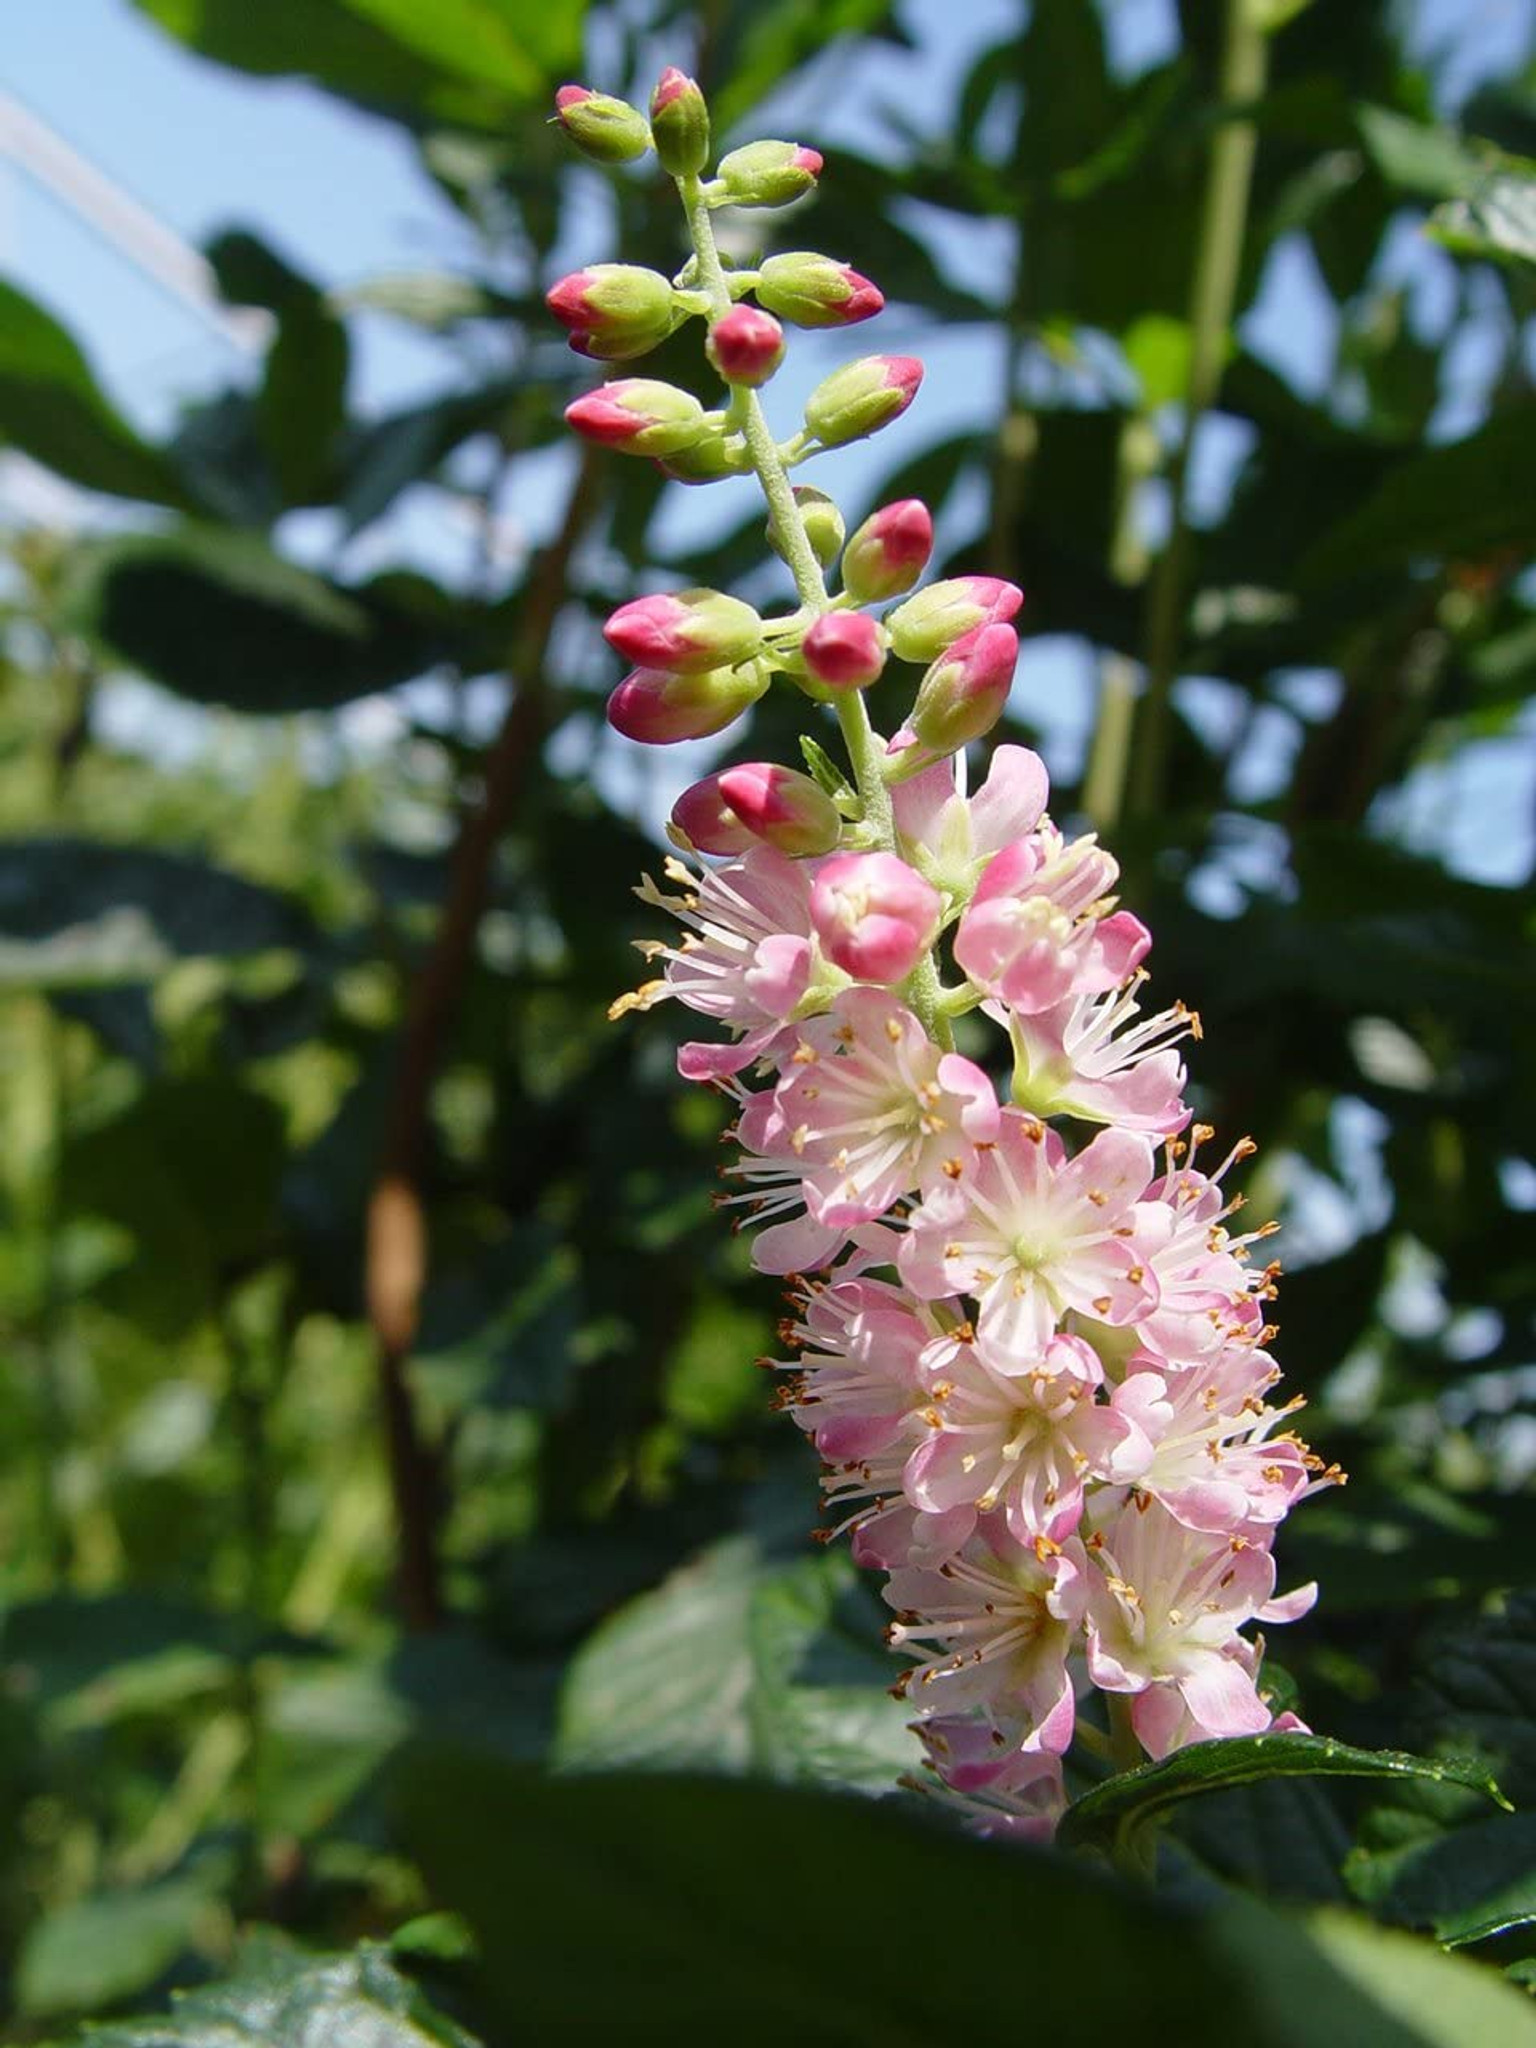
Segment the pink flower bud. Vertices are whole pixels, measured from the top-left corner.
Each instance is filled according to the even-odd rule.
[[[806,429],[825,447],[839,446],[873,433],[903,413],[911,403],[923,377],[923,365],[916,358],[874,356],[856,360],[834,372],[812,391],[805,408]]]
[[[755,843],[756,835],[726,803],[720,787],[721,777],[717,774],[704,778],[683,791],[674,804],[669,818],[669,832],[688,848],[709,854],[726,855],[742,852]]]
[[[719,732],[735,721],[768,687],[772,672],[758,663],[750,663],[738,668],[723,668],[700,674],[685,674],[646,668],[635,669],[613,692],[607,706],[608,723],[623,736],[647,744],[670,744]]]
[[[634,160],[651,148],[650,129],[642,114],[626,102],[578,84],[566,84],[556,93],[557,121],[584,155],[599,163],[617,163]]]
[[[904,660],[930,662],[965,633],[984,623],[1002,623],[1014,617],[1023,601],[1022,592],[1014,585],[996,577],[970,575],[933,584],[897,608],[885,619],[893,651]]]
[[[829,797],[810,777],[775,763],[745,763],[721,772],[717,779],[721,796],[730,810],[753,835],[793,858],[829,853],[840,842],[842,818]]]
[[[889,853],[848,853],[831,856],[818,870],[811,894],[811,918],[825,957],[855,979],[889,985],[903,981],[922,958],[938,933],[943,903],[935,890],[907,864]]]
[[[743,207],[767,207],[783,205],[803,195],[814,187],[824,164],[819,152],[788,142],[763,140],[729,152],[718,164],[717,176],[723,191],[722,196],[731,204]]]
[[[652,456],[675,455],[703,437],[709,429],[704,407],[690,394],[658,380],[632,378],[612,381],[583,396],[565,409],[565,419],[572,428],[586,438],[625,453]]]
[[[731,384],[756,388],[767,382],[781,364],[785,352],[784,331],[776,319],[756,308],[740,303],[723,316],[710,328],[705,351],[717,371]]]
[[[659,594],[630,601],[612,614],[604,628],[605,637],[618,653],[642,667],[692,675],[729,667],[753,655],[762,641],[762,622],[752,606],[723,593],[705,589],[691,589],[676,593]]]
[[[826,613],[807,630],[800,649],[812,678],[834,689],[862,689],[877,679],[885,664],[884,637],[877,621],[863,613]]]
[[[707,164],[710,145],[710,122],[705,100],[698,83],[673,66],[664,71],[652,96],[650,115],[652,140],[664,169],[675,179],[695,175]]]
[[[665,339],[682,319],[672,286],[662,274],[642,267],[622,264],[598,264],[564,277],[546,295],[546,303],[553,316],[570,331],[570,346],[581,354],[600,360],[627,360],[648,352]]]
[[[1018,652],[1018,636],[1009,624],[990,621],[965,634],[934,662],[923,678],[907,725],[923,747],[936,754],[950,754],[991,730],[1006,705]]]
[[[760,268],[755,292],[760,303],[771,312],[799,326],[812,328],[848,326],[872,317],[882,311],[885,299],[877,286],[850,267],[816,252],[786,252],[766,258]]]
[[[860,603],[879,602],[912,589],[932,553],[934,528],[927,506],[919,499],[907,499],[882,507],[863,523],[848,544],[843,563],[844,589]]]

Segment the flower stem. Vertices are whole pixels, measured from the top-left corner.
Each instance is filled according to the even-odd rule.
[[[767,505],[774,538],[793,576],[803,611],[813,620],[832,608],[822,570],[810,542],[782,454],[755,389],[734,386],[730,413],[742,432]],[[870,836],[883,851],[896,851],[893,802],[882,769],[883,749],[860,691],[841,691],[835,708]],[[715,237],[709,204],[701,179],[696,174],[676,179],[693,244],[700,287],[709,300],[712,318],[724,317],[734,303]],[[931,1037],[950,1050],[954,1045],[949,1021],[939,1013],[940,983],[931,952],[908,979],[904,992]]]
[[[1232,114],[1262,96],[1267,76],[1268,44],[1256,0],[1227,0],[1225,34],[1218,88],[1226,119],[1212,141],[1190,310],[1191,345],[1182,433],[1168,473],[1173,517],[1170,535],[1151,578],[1147,619],[1147,684],[1139,725],[1130,794],[1133,814],[1146,816],[1161,802],[1170,700],[1181,639],[1190,553],[1186,481],[1194,439],[1217,391],[1236,294],[1257,138],[1253,119]]]

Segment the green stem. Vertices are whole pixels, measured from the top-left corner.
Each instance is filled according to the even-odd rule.
[[[1231,108],[1249,105],[1264,93],[1269,46],[1254,0],[1227,0],[1225,35],[1218,86],[1220,100],[1229,115],[1212,141],[1190,308],[1191,347],[1182,433],[1169,472],[1173,525],[1150,585],[1147,625],[1147,688],[1143,702],[1131,791],[1133,812],[1143,816],[1155,811],[1162,798],[1170,700],[1181,640],[1190,558],[1187,481],[1192,446],[1202,419],[1216,396],[1236,294],[1257,138],[1252,118],[1231,118]]]
[[[731,412],[743,431],[751,461],[767,502],[774,539],[793,576],[803,611],[813,620],[832,608],[821,567],[810,542],[783,457],[756,391],[734,386]],[[882,771],[883,751],[860,690],[839,693],[836,712],[869,832],[880,849],[895,852],[896,839],[891,794]],[[721,318],[734,303],[717,247],[709,205],[701,180],[695,175],[677,180],[694,248],[700,285],[710,301],[711,318]],[[910,977],[903,991],[931,1037],[950,1050],[954,1037],[948,1019],[940,1014],[940,981],[931,952]]]

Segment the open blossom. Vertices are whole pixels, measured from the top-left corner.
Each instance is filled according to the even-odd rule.
[[[929,508],[911,498],[878,508],[853,533],[827,493],[789,481],[790,466],[887,426],[913,401],[924,372],[916,358],[876,355],[837,366],[809,393],[800,434],[765,443],[752,389],[776,371],[794,326],[843,327],[880,312],[880,288],[838,259],[789,250],[727,275],[706,226],[712,205],[783,206],[808,192],[825,167],[815,150],[771,140],[730,151],[709,179],[709,112],[696,82],[668,69],[644,117],[583,87],[561,92],[560,120],[593,157],[627,162],[648,140],[674,179],[699,178],[693,257],[675,286],[651,271],[596,265],[556,287],[552,310],[592,352],[622,358],[702,313],[708,364],[727,385],[718,408],[656,379],[617,378],[568,408],[575,431],[693,484],[756,468],[770,508],[770,544],[795,577],[788,610],[761,613],[725,592],[699,589],[643,596],[619,607],[604,630],[635,668],[612,695],[609,723],[647,745],[722,733],[772,687],[801,691],[842,727],[846,769],[807,735],[801,767],[727,756],[676,800],[668,834],[703,870],[672,859],[641,900],[679,920],[682,936],[641,946],[659,968],[614,1014],[674,999],[716,1029],[679,1052],[680,1073],[722,1091],[735,1107],[719,1202],[750,1235],[754,1264],[790,1284],[777,1401],[823,1458],[824,1538],[846,1534],[857,1564],[887,1574],[888,1631],[933,1784],[971,1829],[1003,1838],[1047,1840],[1067,1805],[1062,1762],[1079,1738],[1101,1753],[1108,1727],[1155,1759],[1186,1743],[1300,1726],[1265,1700],[1259,1628],[1304,1614],[1313,1588],[1276,1599],[1272,1544],[1290,1508],[1343,1476],[1300,1441],[1268,1347],[1278,1267],[1253,1256],[1269,1229],[1241,1230],[1225,1176],[1253,1147],[1244,1139],[1210,1172],[1196,1162],[1211,1132],[1190,1120],[1184,1053],[1200,1022],[1182,1003],[1143,1014],[1150,932],[1117,902],[1118,866],[1092,835],[1070,838],[1049,817],[1046,767],[1029,748],[1000,744],[972,794],[963,751],[1001,716],[1013,678],[1022,590],[997,576],[962,574],[921,585],[935,537]],[[888,656],[926,671],[889,737],[870,724],[895,687]]]
[[[903,1279],[921,1298],[964,1293],[979,1300],[979,1333],[996,1351],[1028,1361],[1042,1354],[1064,1311],[1074,1310],[1112,1324],[1127,1324],[1155,1304],[1155,1289],[1126,1220],[1151,1178],[1152,1158],[1147,1141],[1133,1134],[1107,1130],[1070,1160],[1056,1134],[1021,1112],[1005,1111],[996,1145],[983,1154],[972,1177],[933,1189],[914,1214],[899,1257]]]
[[[1165,1755],[1175,1730],[1191,1727],[1194,1739],[1261,1732],[1270,1725],[1271,1713],[1257,1692],[1252,1649],[1236,1631],[1254,1618],[1291,1620],[1309,1604],[1315,1588],[1273,1603],[1275,1571],[1272,1555],[1247,1539],[1193,1532],[1156,1505],[1126,1507],[1095,1542],[1087,1594],[1087,1665],[1095,1684],[1108,1691],[1133,1694],[1132,1725],[1151,1756]]]

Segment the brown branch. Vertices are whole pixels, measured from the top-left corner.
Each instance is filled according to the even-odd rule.
[[[546,701],[544,670],[553,625],[564,598],[571,557],[596,508],[601,466],[594,450],[584,453],[560,530],[529,566],[522,623],[510,669],[512,696],[501,730],[484,758],[481,795],[464,817],[452,859],[448,889],[429,952],[411,987],[380,1161],[366,1211],[364,1292],[373,1330],[398,1544],[397,1579],[401,1614],[410,1629],[432,1628],[443,1618],[437,1541],[447,1503],[440,1454],[421,1434],[406,1368],[418,1326],[430,1246],[422,1190],[429,1131],[431,1091],[470,967],[496,848],[510,821],[544,728]]]

